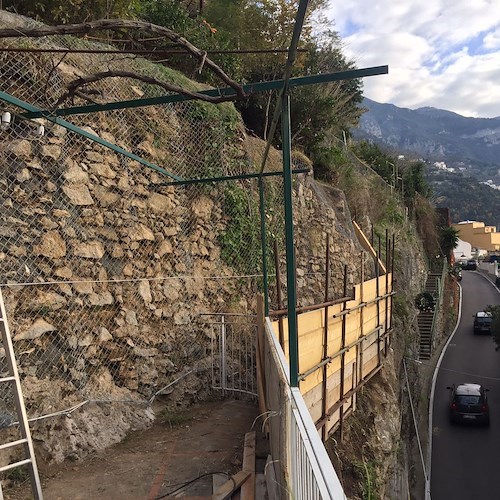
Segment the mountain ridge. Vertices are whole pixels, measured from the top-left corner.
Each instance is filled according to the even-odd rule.
[[[500,227],[500,189],[494,189],[500,187],[500,117],[490,118],[465,117],[454,112],[432,107],[424,107],[413,110],[409,108],[400,108],[393,104],[384,104],[365,98],[362,105],[368,110],[361,117],[359,127],[351,132],[355,139],[371,141],[398,154],[421,159],[428,165],[427,176],[439,205],[449,207],[455,219],[479,219],[488,224]]]
[[[399,151],[415,153],[432,161],[444,161],[469,163],[473,174],[480,180],[490,179],[492,175],[497,177],[500,185],[500,176],[494,167],[500,157],[500,117],[492,118],[481,118],[465,117],[453,112],[431,107],[424,107],[413,110],[408,108],[400,108],[392,104],[384,104],[365,98],[362,104],[368,111],[362,115],[358,129],[353,130],[353,137],[381,142]]]

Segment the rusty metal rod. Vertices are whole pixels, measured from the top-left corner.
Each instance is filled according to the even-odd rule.
[[[283,307],[282,298],[282,284],[280,270],[279,260],[278,245],[277,240],[274,240],[274,250],[275,262],[276,280],[277,302],[278,306],[280,309]],[[279,332],[279,343],[284,350],[284,334],[283,323],[282,318],[279,318],[279,324],[278,322]]]
[[[354,299],[353,295],[348,297],[344,297],[326,302],[318,304],[307,306],[297,307],[297,313],[301,313],[324,308],[325,307],[343,303]],[[270,311],[269,316],[274,317],[285,316],[288,312],[285,308],[280,310]]]
[[[383,365],[379,365],[372,370],[365,378],[361,380],[357,386],[347,392],[342,400],[340,400],[333,405],[328,412],[326,419],[329,419],[339,408],[342,405],[350,398],[356,394],[366,383],[382,369]],[[324,425],[325,422],[321,419],[315,423],[317,429]]]
[[[325,283],[325,302],[328,302],[330,276],[330,235],[327,234],[326,242]],[[327,406],[327,364],[323,364],[322,383],[322,417],[326,416]],[[328,358],[328,306],[325,306],[324,316],[325,328],[324,326],[323,349],[323,359]],[[326,426],[323,426],[322,431],[322,439],[324,443],[327,438],[327,433]]]

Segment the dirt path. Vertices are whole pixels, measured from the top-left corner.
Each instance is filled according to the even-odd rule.
[[[258,412],[257,405],[240,401],[222,401],[196,405],[176,418],[177,424],[158,420],[150,429],[132,434],[118,445],[80,461],[47,467],[39,464],[45,500],[148,500],[177,497],[204,498],[212,494],[212,477],[210,473],[218,472],[231,475],[241,469],[244,434],[250,430]],[[4,489],[4,497],[8,500],[32,499],[29,483],[14,489]],[[194,479],[191,485],[176,492],[181,485]]]

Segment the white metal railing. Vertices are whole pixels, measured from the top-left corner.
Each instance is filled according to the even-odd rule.
[[[287,383],[283,392],[284,401],[280,402],[280,415],[290,417],[281,419],[282,425],[281,431],[285,444],[279,451],[281,456],[272,458],[282,467],[282,473],[276,476],[286,478],[287,484],[282,484],[282,491],[288,491],[288,497],[297,500],[346,500],[344,491],[299,389],[289,387],[289,367],[280,345],[273,333],[269,318],[266,318],[266,340],[268,344],[273,358]],[[273,425],[269,431],[273,433]],[[272,434],[269,439],[274,440]]]

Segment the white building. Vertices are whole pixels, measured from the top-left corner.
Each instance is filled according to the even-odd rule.
[[[455,257],[455,262],[465,261],[472,258],[472,245],[469,243],[460,239],[458,239],[457,245],[453,251],[454,259]]]

